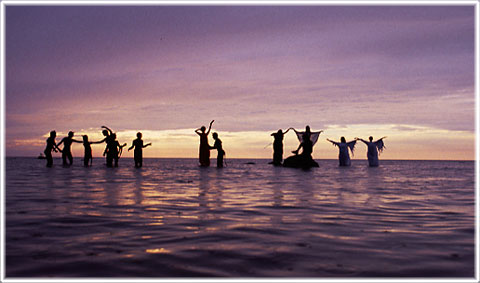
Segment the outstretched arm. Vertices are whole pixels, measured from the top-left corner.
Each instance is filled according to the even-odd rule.
[[[74,139],[71,139],[73,143],[74,142],[79,143],[83,143],[83,141],[79,141]]]
[[[211,129],[212,125],[214,121],[213,119],[210,123],[208,131],[205,133],[208,135]]]
[[[149,143],[145,145],[142,147],[145,148],[148,146],[151,146],[153,144]]]
[[[128,152],[129,151],[134,148],[134,143],[132,143],[131,147],[128,148]]]
[[[357,137],[354,139],[358,141],[359,140],[366,144],[367,146],[368,144],[368,142],[360,138]]]
[[[293,128],[289,128],[282,134],[286,134],[290,129],[294,129]]]
[[[65,138],[63,138],[59,143],[55,145],[57,148],[64,142]]]
[[[335,145],[338,145],[338,143],[331,140],[327,138],[326,140],[330,142]]]
[[[105,142],[106,138],[105,138],[102,140],[94,142],[90,142],[90,144],[99,144]]]

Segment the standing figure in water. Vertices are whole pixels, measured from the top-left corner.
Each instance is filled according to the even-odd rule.
[[[208,135],[211,129],[212,123],[213,125],[214,120],[213,119],[210,123],[209,128],[207,132],[205,132],[206,129],[204,125],[200,128],[195,130],[195,134],[196,133],[200,136],[199,157],[200,166],[205,167],[211,166],[210,165],[210,147],[208,143]]]
[[[107,158],[107,167],[113,167],[113,161],[115,161],[115,167],[118,167],[118,161],[123,151],[123,147],[124,147],[128,144],[124,143],[123,145],[118,144],[120,143],[116,140],[116,135],[117,134],[113,133],[109,136],[111,138],[110,143],[107,143],[107,147],[103,153],[104,157],[106,154]]]
[[[142,135],[141,132],[138,132],[137,135],[137,139],[136,139],[132,142],[132,146],[128,149],[129,152],[132,148],[136,148],[134,150],[134,157],[135,167],[138,168],[142,167],[143,159],[143,148],[146,148],[147,146],[151,146],[151,143],[149,143],[145,145],[143,145]]]
[[[91,144],[96,144],[103,143],[103,140],[95,142],[90,142],[87,135],[83,135],[82,138],[83,138],[84,152],[84,165],[85,167],[92,166],[93,157],[92,153]]]
[[[284,132],[280,129],[275,133],[270,134],[274,137],[273,148],[273,161],[269,163],[275,165],[273,166],[278,166],[282,165],[283,157],[283,142],[284,136],[291,128]]]
[[[210,149],[217,149],[217,168],[221,168],[223,167],[223,163],[225,152],[223,149],[222,145],[222,141],[218,138],[218,134],[216,132],[212,134],[213,139],[215,140],[214,145],[213,147],[210,147]]]
[[[115,139],[113,137],[113,131],[107,127],[106,126],[102,126],[100,127],[104,129],[102,132],[102,134],[106,137],[99,143],[106,142],[106,146],[103,155],[104,157],[106,154],[106,163],[107,167],[113,167],[113,164],[114,156],[108,152],[108,148],[114,146]]]
[[[354,150],[355,145],[357,140],[354,140],[347,143],[345,137],[341,137],[341,138],[340,142],[336,142],[329,139],[326,140],[330,142],[339,148],[339,166],[350,166],[351,162],[348,149],[350,149],[352,153],[352,157],[353,156]]]
[[[68,134],[68,136],[63,138],[57,146],[60,146],[63,142],[64,146],[62,152],[62,156],[63,166],[68,166],[72,165],[73,161],[73,157],[71,152],[71,148],[72,142],[82,143],[82,141],[73,140],[74,132],[70,131]],[[68,160],[70,162],[67,162],[67,158]]]
[[[57,148],[61,153],[60,147],[59,149],[55,141],[56,136],[56,132],[55,131],[51,131],[50,134],[50,136],[46,141],[47,144],[45,149],[44,152],[47,162],[47,167],[51,167],[53,166],[53,162],[52,151],[57,152]]]
[[[374,142],[373,143],[373,138],[371,135],[368,142],[360,138],[354,138],[363,142],[367,145],[368,149],[367,156],[370,168],[371,167],[378,167],[379,165],[378,155],[379,151],[381,153],[385,147],[384,144],[383,139],[387,137],[383,137],[378,140]]]

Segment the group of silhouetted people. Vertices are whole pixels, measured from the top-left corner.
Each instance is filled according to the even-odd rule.
[[[62,153],[62,162],[63,166],[70,166],[73,162],[73,157],[71,151],[72,142],[79,143],[83,143],[84,149],[84,167],[92,166],[93,157],[92,153],[91,144],[100,144],[105,142],[106,146],[102,156],[106,156],[106,163],[107,167],[118,167],[118,162],[124,148],[127,144],[125,143],[121,145],[118,141],[116,135],[112,130],[105,126],[102,126],[103,130],[104,139],[93,142],[89,141],[87,135],[83,135],[83,141],[73,139],[74,134],[73,130],[69,132],[67,137],[64,137],[57,145],[55,141],[56,135],[56,131],[51,131],[49,137],[46,142],[47,144],[44,152],[47,162],[47,167],[53,167],[53,162],[52,151],[56,152],[58,151]],[[143,148],[152,145],[150,143],[143,145],[142,134],[138,131],[137,138],[132,142],[132,146],[128,149],[129,151],[134,147],[134,155],[135,167],[142,167],[143,153]],[[63,142],[63,149],[59,148]]]
[[[312,132],[307,124],[305,131],[298,131],[293,128],[289,128],[284,132],[280,129],[275,133],[270,134],[274,137],[273,148],[273,161],[269,163],[277,166],[291,167],[298,168],[304,168],[319,167],[318,163],[314,161],[312,157],[313,147],[318,140],[319,136],[323,131]],[[117,139],[116,134],[106,126],[102,126],[102,133],[104,137],[101,141],[90,142],[87,135],[83,135],[83,141],[73,139],[74,132],[70,131],[57,145],[55,141],[56,135],[56,131],[51,131],[47,143],[44,153],[47,160],[47,167],[52,167],[53,163],[52,151],[62,153],[62,162],[64,166],[70,166],[73,162],[71,150],[72,143],[83,143],[84,147],[84,167],[92,166],[93,155],[92,154],[91,144],[100,144],[105,142],[106,146],[102,156],[106,156],[106,163],[107,167],[118,167],[118,162],[126,143],[120,144]],[[343,137],[337,142],[327,139],[331,143],[339,148],[339,166],[351,166],[349,150],[353,153],[357,141],[359,140],[365,143],[368,148],[367,154],[369,165],[374,167],[379,165],[378,157],[378,153],[383,151],[385,147],[383,141],[384,137],[374,142],[373,137],[369,136],[369,141],[357,138],[349,142]],[[215,141],[213,146],[209,146],[208,137],[214,120],[212,120],[207,131],[205,125],[194,131],[200,136],[199,159],[200,166],[205,167],[210,166],[210,150],[217,149],[217,167],[224,167],[225,159],[225,152],[217,133],[213,133],[212,136]],[[291,130],[295,132],[300,143],[297,149],[293,151],[294,155],[283,160],[283,143],[284,135]],[[142,134],[138,131],[137,139],[133,140],[131,147],[128,150],[134,149],[134,157],[135,167],[142,167],[143,163],[143,149],[152,143],[144,144],[142,138]],[[59,147],[63,143],[63,150]]]
[[[200,128],[194,131],[200,136],[199,157],[200,166],[205,167],[210,166],[210,150],[217,149],[217,167],[221,169],[224,165],[224,157],[226,153],[223,149],[222,142],[218,137],[218,135],[216,132],[211,135],[215,141],[213,146],[210,146],[208,142],[208,134],[210,133],[211,127],[215,120],[212,120],[209,125],[208,131],[206,131],[205,125]]]
[[[280,129],[275,133],[270,134],[274,137],[273,148],[273,161],[270,163],[276,166],[280,166],[302,168],[318,167],[318,165],[313,159],[311,155],[313,151],[313,145],[317,142],[319,135],[324,131],[312,132],[307,124],[305,132],[300,132],[291,127],[284,132]],[[347,142],[345,138],[341,137],[340,142],[336,142],[329,139],[326,140],[339,148],[339,166],[350,166],[351,162],[349,154],[349,149],[353,153],[356,142],[359,140],[365,143],[368,148],[367,155],[369,166],[374,167],[379,166],[378,153],[383,151],[385,147],[383,141],[384,137],[381,138],[374,142],[371,135],[368,142],[360,138],[355,138],[353,141]],[[294,130],[300,143],[299,147],[295,151],[291,151],[296,155],[289,157],[283,161],[283,140],[284,136],[290,129]],[[302,153],[298,154],[300,149],[302,149]]]

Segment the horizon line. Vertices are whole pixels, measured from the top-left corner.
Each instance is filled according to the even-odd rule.
[[[471,161],[475,162],[477,159],[379,159],[382,161],[467,161]],[[143,159],[198,159],[198,157],[143,157]],[[271,158],[259,158],[251,157],[253,158],[245,157],[233,157],[227,159],[232,160],[238,159],[259,160],[271,160]],[[34,156],[6,156],[4,158],[29,158],[38,159]],[[315,160],[338,160],[338,158],[312,158]],[[357,161],[366,161],[369,159],[351,159],[352,161],[356,160]],[[83,159],[83,156],[77,156],[73,159]],[[123,159],[134,159],[134,157],[123,157]],[[53,157],[53,159],[62,159],[62,157]],[[93,157],[98,159],[102,159],[105,157]],[[215,156],[210,158],[211,159],[216,160]]]

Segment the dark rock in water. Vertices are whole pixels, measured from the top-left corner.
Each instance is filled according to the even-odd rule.
[[[251,165],[256,164],[255,162],[246,162],[245,164]]]
[[[283,166],[286,167],[297,168],[308,169],[314,167],[319,167],[318,163],[316,162],[311,158],[300,155],[293,155],[295,156],[291,156],[284,160]]]

